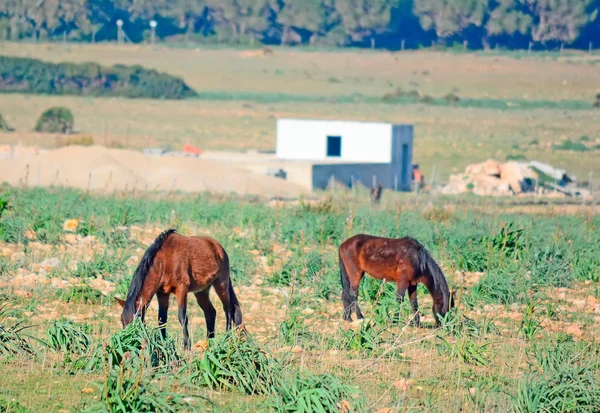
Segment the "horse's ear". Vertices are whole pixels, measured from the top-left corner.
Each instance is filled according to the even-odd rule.
[[[125,301],[116,297],[115,298],[115,299],[121,307],[124,307],[125,303]]]

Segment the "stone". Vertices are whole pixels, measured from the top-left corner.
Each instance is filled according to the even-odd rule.
[[[352,410],[352,405],[349,401],[345,400],[341,400],[338,404],[337,406],[339,410],[340,413],[350,413]]]
[[[485,175],[490,176],[500,176],[500,165],[497,161],[490,159],[487,160],[487,161],[483,163],[483,167]]]
[[[252,313],[254,313],[260,311],[261,307],[261,304],[257,302],[256,302],[252,304],[249,311]]]
[[[82,221],[78,219],[68,219],[64,221],[63,227],[63,231],[67,232],[71,232],[75,233],[77,230],[78,226]]]
[[[309,308],[305,308],[301,313],[301,314],[306,315],[311,315],[315,313],[315,311],[313,309]]]
[[[599,301],[596,297],[589,295],[586,299],[587,305],[593,309],[595,309],[598,304],[599,306],[600,302],[600,299]]]
[[[77,244],[79,240],[77,235],[73,234],[65,234],[64,238],[67,243],[73,245]]]
[[[412,380],[409,380],[405,378],[401,378],[400,380],[394,382],[393,385],[398,389],[403,392],[405,392],[409,389],[411,384],[412,384]]]
[[[576,324],[572,324],[567,327],[566,332],[567,334],[571,334],[572,335],[576,338],[580,338],[583,336],[583,332],[581,329],[580,325]]]
[[[304,351],[302,347],[298,346],[296,346],[291,349],[292,354],[293,353],[298,354],[303,352]]]
[[[59,266],[61,263],[60,259],[56,258],[57,257],[53,257],[45,260],[40,264],[41,268],[46,271],[49,272],[53,269]]]
[[[522,186],[521,184],[524,179],[521,169],[519,165],[513,162],[509,162],[501,166],[500,175],[500,179],[508,184],[511,190],[516,194],[522,193]]]

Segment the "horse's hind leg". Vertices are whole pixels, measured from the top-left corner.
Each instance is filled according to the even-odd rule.
[[[168,314],[169,301],[170,295],[165,293],[161,293],[157,293],[158,309],[158,323],[161,334],[164,340],[166,337],[166,326]]]
[[[360,282],[364,273],[362,273],[356,284],[352,286],[352,290],[354,295],[354,304],[356,311],[357,319],[364,319],[364,317],[359,307],[358,302],[358,289],[360,285]]]
[[[357,318],[361,319],[364,318],[357,303],[359,285],[361,280],[364,275],[364,271],[359,266],[352,258],[342,258],[345,256],[347,257],[352,254],[345,254],[342,247],[340,250],[339,261],[342,285],[342,301],[344,309],[343,318],[347,321],[352,321],[352,311],[356,310]]]
[[[216,311],[211,302],[209,296],[209,289],[195,293],[195,296],[198,304],[203,310],[206,322],[207,330],[207,338],[214,338],[215,333],[215,329]]]
[[[420,318],[418,305],[417,294],[417,286],[412,286],[412,285],[408,287],[408,291],[410,299],[411,307],[413,314],[413,321],[416,326],[420,326]]]
[[[226,330],[229,331],[232,325],[232,314],[230,302],[229,285],[229,280],[225,280],[215,284],[214,287],[215,291],[222,303],[224,311],[226,315]]]
[[[183,330],[184,342],[184,349],[189,350],[191,349],[191,344],[190,344],[188,328],[187,305],[187,289],[182,288],[176,292],[177,299],[179,308],[178,309],[178,317],[179,321],[182,326]]]

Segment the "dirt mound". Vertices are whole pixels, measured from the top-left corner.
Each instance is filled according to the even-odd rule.
[[[190,158],[166,157],[149,157],[137,151],[104,148],[99,146],[83,147],[72,146],[51,151],[26,159],[13,159],[0,161],[0,182],[6,182],[12,185],[47,186],[63,186],[94,190],[112,191],[117,190],[145,190],[194,192],[209,191],[219,193],[230,193],[286,197],[295,197],[308,191],[304,188],[277,178],[255,174],[242,168],[233,168],[219,162]]]

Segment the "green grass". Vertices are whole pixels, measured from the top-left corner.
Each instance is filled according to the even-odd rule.
[[[11,205],[0,217],[0,243],[24,250],[23,266],[29,267],[54,254],[66,265],[55,269],[54,276],[74,279],[70,296],[78,300],[61,300],[52,286],[36,286],[27,298],[20,298],[10,290],[1,297],[16,309],[33,313],[25,325],[7,315],[0,323],[7,328],[32,324],[27,341],[30,351],[0,355],[0,364],[15,373],[0,377],[0,395],[32,411],[88,410],[113,412],[122,403],[127,411],[150,409],[182,411],[264,411],[291,412],[310,405],[313,411],[335,411],[341,404],[351,411],[366,412],[385,407],[433,411],[526,411],[527,406],[570,406],[568,411],[594,411],[595,394],[582,390],[597,387],[600,353],[594,345],[593,334],[599,334],[593,314],[550,299],[553,286],[565,287],[579,299],[594,295],[592,283],[600,278],[598,215],[534,215],[504,212],[502,203],[483,210],[455,208],[451,213],[424,213],[413,197],[398,198],[403,208],[385,201],[377,210],[362,202],[353,203],[339,195],[319,205],[285,206],[276,210],[262,203],[243,198],[179,195],[99,196],[66,189],[4,189],[3,196]],[[218,308],[217,336],[202,353],[182,351],[181,330],[172,306],[166,342],[155,328],[156,310],[150,306],[147,327],[136,321],[121,331],[118,305],[103,302],[92,285],[99,278],[110,281],[121,295],[136,264],[122,258],[140,253],[133,227],[151,228],[154,233],[171,226],[171,210],[183,232],[199,230],[222,241],[229,254],[248,334],[223,334],[223,316]],[[410,235],[420,240],[443,267],[452,288],[459,289],[458,308],[446,316],[443,329],[403,327],[410,313],[408,299],[401,306],[395,300],[395,286],[365,278],[359,294],[362,308],[369,319],[351,328],[340,322],[341,309],[337,246],[350,235],[360,232],[397,237]],[[66,216],[94,223],[80,229],[107,249],[94,258],[90,247],[82,252],[75,247],[59,252],[65,241],[61,226],[47,224],[50,220],[61,222]],[[47,229],[48,250],[42,254],[36,245],[23,246],[14,243],[34,226]],[[579,323],[587,334],[577,342],[547,326],[547,322]],[[201,311],[190,301],[189,312],[194,343],[205,335]],[[463,284],[455,271],[485,271],[473,285]],[[431,318],[431,301],[424,289],[418,289],[422,312]],[[115,238],[114,222],[131,228],[131,237]],[[43,379],[52,383],[53,399],[37,383]],[[18,273],[10,263],[11,273],[0,275],[0,281]],[[447,200],[434,201],[439,211]],[[8,343],[20,345],[15,335]],[[263,306],[250,312],[254,302]],[[88,257],[88,266],[79,266]]]

